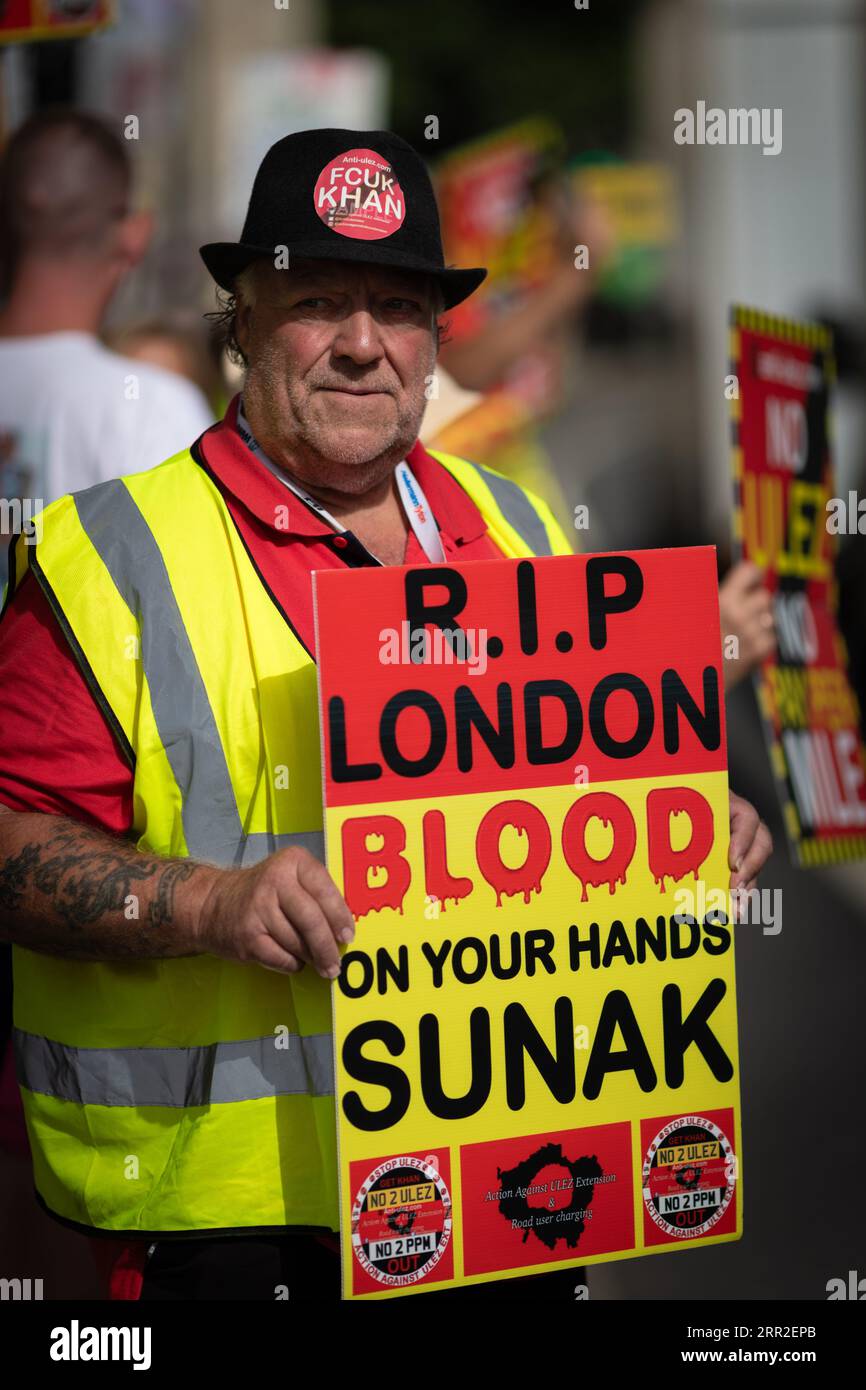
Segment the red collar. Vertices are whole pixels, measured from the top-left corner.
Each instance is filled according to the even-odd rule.
[[[282,539],[301,536],[312,537],[331,533],[331,527],[280,483],[246,446],[236,428],[240,394],[229,402],[224,418],[201,436],[200,447],[204,461],[221,488]],[[448,471],[416,441],[406,457],[429,502],[443,537],[458,545],[477,540],[486,533],[487,526],[477,507]]]

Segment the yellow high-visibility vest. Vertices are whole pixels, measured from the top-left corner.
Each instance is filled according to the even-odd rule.
[[[310,968],[293,977],[211,956],[80,962],[14,947],[14,1045],[39,1197],[50,1213],[89,1230],[157,1235],[310,1226],[338,1229],[333,1060],[329,985]],[[39,544],[17,544],[9,594],[30,565],[134,773],[134,833],[139,849],[152,855],[189,856],[223,866],[247,866],[288,845],[303,845],[325,858],[315,665],[258,575],[219,489],[195,457],[195,446],[154,469],[59,499],[42,513]],[[480,509],[492,539],[507,557],[569,552],[568,544],[545,505],[505,478],[463,460],[435,453]],[[112,904],[128,914],[130,934],[148,930],[136,917],[133,881],[126,901]]]

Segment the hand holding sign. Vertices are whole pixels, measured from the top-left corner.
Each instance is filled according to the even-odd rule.
[[[310,962],[323,977],[333,980],[340,971],[339,943],[348,943],[354,936],[354,920],[341,894],[324,865],[302,846],[283,849],[256,866],[234,870],[213,869],[214,881],[200,911],[196,935],[198,948],[203,952],[245,962],[254,962],[273,970],[295,973]]]
[[[775,624],[772,593],[764,584],[762,571],[754,564],[742,560],[729,571],[720,587],[720,606],[723,636],[726,644],[733,638],[736,642],[736,650],[732,652],[725,651],[725,685],[728,690],[773,654],[776,648]]]
[[[730,885],[732,889],[750,890],[756,886],[758,874],[774,849],[772,837],[768,828],[748,801],[729,792],[731,835],[728,860],[732,873]]]

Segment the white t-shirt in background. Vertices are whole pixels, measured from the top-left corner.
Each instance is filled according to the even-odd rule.
[[[15,503],[25,522],[45,505],[66,493],[84,489],[104,480],[151,468],[185,448],[215,421],[204,395],[186,379],[152,365],[112,353],[94,335],[74,331],[0,339],[0,592],[5,582],[9,531],[20,529]]]

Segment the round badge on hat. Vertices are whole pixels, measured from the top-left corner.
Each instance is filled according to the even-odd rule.
[[[401,227],[406,213],[405,195],[388,160],[371,149],[355,148],[334,157],[322,169],[314,188],[314,207],[319,218],[332,230],[341,235],[364,241],[378,240],[391,235]]]

